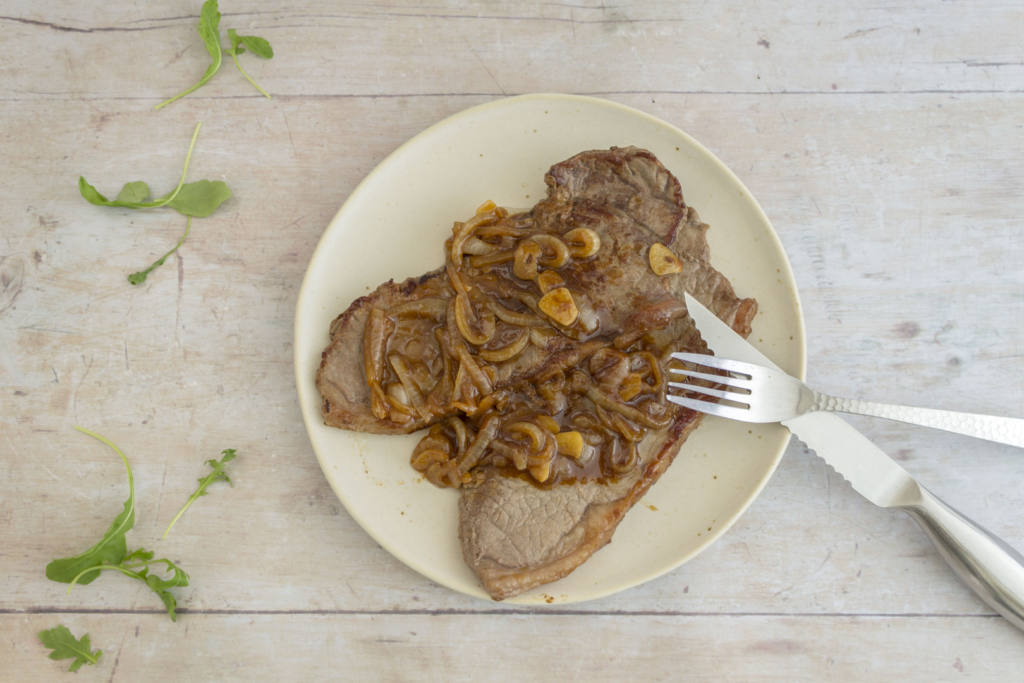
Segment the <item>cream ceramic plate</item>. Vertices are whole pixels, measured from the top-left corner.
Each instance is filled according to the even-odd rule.
[[[486,198],[508,207],[530,207],[545,194],[544,175],[551,165],[584,150],[633,145],[651,150],[679,179],[685,199],[711,227],[708,233],[713,265],[731,279],[740,296],[753,296],[760,302],[751,341],[788,372],[803,377],[805,357],[803,324],[790,264],[766,216],[739,180],[710,152],[675,127],[641,112],[600,99],[559,95],[531,95],[503,100],[470,109],[434,125],[399,148],[361,182],[330,223],[311,259],[298,300],[295,325],[295,370],[302,412],[314,450],[331,487],[356,521],[384,548],[412,568],[440,584],[470,595],[487,598],[474,573],[464,564],[457,536],[457,491],[435,489],[410,468],[409,456],[420,436],[373,436],[324,427],[314,380],[331,321],[355,299],[392,277],[397,281],[435,269],[443,263],[442,244],[455,220],[465,220]],[[673,466],[621,523],[612,542],[568,577],[508,601],[515,603],[566,603],[602,597],[655,578],[698,554],[731,526],[769,480],[789,440],[788,431],[777,425],[747,425],[710,418],[689,438]]]

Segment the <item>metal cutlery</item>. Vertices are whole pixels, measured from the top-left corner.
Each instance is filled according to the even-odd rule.
[[[761,423],[778,422],[816,411],[842,412],[883,418],[947,431],[1024,448],[1024,420],[1020,419],[895,405],[835,397],[815,391],[799,380],[775,368],[714,356],[678,352],[673,358],[691,364],[744,375],[744,378],[716,375],[689,369],[670,369],[673,373],[696,379],[709,381],[727,387],[725,391],[689,383],[669,382],[670,387],[727,400],[739,404],[735,407],[671,395],[669,400],[698,411],[747,422]]]
[[[956,574],[989,605],[1017,627],[1024,630],[1024,557],[1003,541],[944,503],[922,486],[901,467],[849,424],[833,413],[817,410],[780,420],[782,424],[851,483],[855,490],[877,506],[905,511],[918,523]],[[689,312],[709,347],[719,355],[762,366],[782,375],[783,371],[688,294],[685,299]],[[719,405],[699,400],[692,408],[708,413]],[[721,383],[722,377],[709,374],[714,382]]]

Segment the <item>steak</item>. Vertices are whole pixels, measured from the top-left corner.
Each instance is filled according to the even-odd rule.
[[[599,336],[559,336],[544,346],[530,345],[513,359],[492,366],[493,390],[514,389],[558,373],[568,374],[598,348],[628,349],[641,342],[667,356],[671,351],[708,352],[681,300],[687,291],[741,335],[747,336],[757,308],[755,300],[737,298],[729,281],[711,266],[704,225],[693,208],[685,205],[678,181],[649,151],[631,147],[585,152],[553,166],[545,178],[549,195],[521,218],[545,234],[564,235],[576,229],[586,229],[600,237],[600,248],[592,258],[573,262],[557,272],[581,303],[586,302],[599,322]],[[598,481],[574,476],[543,486],[487,461],[470,474],[462,472],[458,527],[464,558],[492,597],[498,601],[566,576],[610,540],[620,520],[670,465],[684,440],[700,422],[701,414],[665,405],[670,417],[640,440],[635,466],[625,473]],[[401,423],[374,415],[363,349],[364,334],[371,311],[415,301],[450,301],[458,295],[449,270],[441,269],[399,284],[389,282],[356,301],[331,324],[331,343],[325,350],[317,377],[327,426],[385,434],[411,432],[436,423],[431,435],[458,410],[412,416]],[[654,274],[647,253],[658,242],[679,259],[675,273],[661,276]]]

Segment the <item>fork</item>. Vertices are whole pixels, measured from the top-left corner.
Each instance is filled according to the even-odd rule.
[[[692,410],[746,422],[759,423],[782,422],[810,412],[825,410],[877,417],[934,428],[1018,447],[1024,447],[1024,420],[1019,419],[886,404],[830,396],[815,391],[799,380],[779,370],[745,362],[692,353],[673,353],[671,358],[693,365],[716,369],[725,373],[714,374],[688,369],[669,368],[669,372],[727,387],[723,390],[685,382],[668,382],[668,387],[728,401],[737,405],[728,405],[674,395],[667,396],[668,400]]]

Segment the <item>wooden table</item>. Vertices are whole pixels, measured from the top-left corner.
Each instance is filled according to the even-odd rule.
[[[1019,680],[1024,670],[1024,637],[961,585],[908,516],[874,508],[799,443],[793,441],[772,481],[730,532],[700,556],[658,580],[602,600],[550,609],[524,609],[472,599],[433,584],[383,551],[358,527],[331,492],[313,455],[299,414],[292,370],[292,312],[307,261],[327,223],[356,184],[403,141],[452,113],[508,95],[540,91],[591,94],[635,107],[676,124],[709,147],[745,181],[775,225],[795,269],[806,316],[810,383],[835,394],[1002,415],[1024,415],[1024,47],[1024,8],[1013,3],[906,2],[880,8],[847,3],[454,3],[224,2],[222,27],[265,36],[277,51],[273,61],[240,58],[274,100],[262,98],[227,61],[208,86],[158,112],[152,106],[195,82],[210,60],[195,30],[200,2],[11,2],[0,13],[0,138],[3,142],[0,252],[0,679],[15,681],[64,680],[68,663],[49,660],[35,633],[63,623],[106,653],[76,680],[742,680]],[[1019,549],[1024,547],[1024,456],[1014,449],[898,424],[857,419],[854,424],[941,497]],[[181,617],[173,624],[148,588],[121,576],[107,576],[70,594],[43,575],[48,560],[76,553],[99,538],[125,499],[124,467],[106,447],[72,430],[79,423],[118,442],[134,465],[138,520],[128,538],[178,562],[193,578],[178,594]],[[172,247],[186,223],[176,212],[93,208],[78,195],[79,174],[110,195],[128,180],[145,179],[158,195],[174,187],[195,122],[203,122],[188,178],[224,179],[235,195],[209,218],[195,221],[187,243],[139,288],[124,279]],[[157,540],[213,456],[236,447],[232,490],[221,483],[189,510],[166,541]]]

